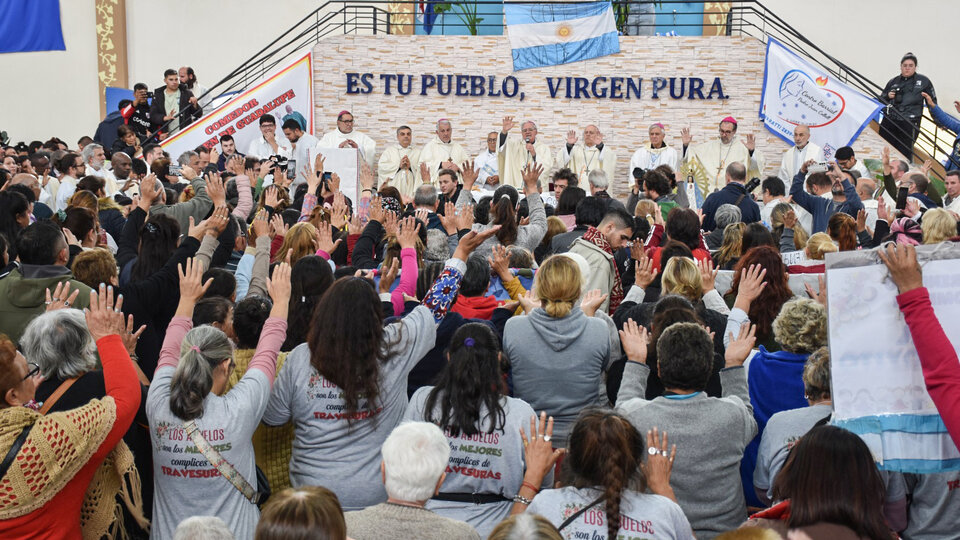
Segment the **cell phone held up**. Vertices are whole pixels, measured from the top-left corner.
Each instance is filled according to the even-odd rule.
[[[908,195],[908,187],[900,187],[898,190],[896,202],[896,210],[903,210],[906,208],[906,204]]]
[[[292,159],[288,159],[286,163],[286,179],[293,180],[296,176],[296,160]]]

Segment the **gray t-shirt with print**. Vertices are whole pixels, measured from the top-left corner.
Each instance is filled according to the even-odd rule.
[[[620,509],[621,515],[618,539],[648,539],[653,540],[694,539],[692,528],[679,505],[663,496],[626,490],[622,493]],[[529,506],[526,512],[541,515],[558,528],[569,517],[601,496],[603,491],[590,488],[581,489],[567,487],[559,489],[545,490],[538,494]],[[607,538],[606,510],[604,504],[600,502],[580,515],[561,531],[561,536],[567,540],[582,538],[601,540]]]
[[[408,374],[419,360],[435,345],[436,325],[432,312],[427,307],[419,306],[404,318],[384,328],[384,343],[389,344],[390,355],[380,366],[380,391],[379,402],[373,414],[368,411],[365,400],[361,400],[359,412],[350,420],[345,410],[342,390],[319,374],[310,361],[311,354],[307,344],[300,345],[290,353],[273,389],[263,420],[267,425],[280,425],[292,420],[295,426],[289,477],[293,486],[324,486],[337,494],[344,511],[358,510],[387,501],[380,473],[381,447],[389,434],[399,423],[407,405],[406,384]]]
[[[490,423],[485,407],[481,413],[481,434],[451,436],[450,431],[445,430],[451,452],[446,478],[440,489],[441,493],[474,494],[500,494],[511,500],[517,493],[524,477],[524,449],[519,430],[523,429],[529,438],[530,417],[534,415],[533,407],[519,399],[504,396],[502,403],[505,416],[503,428],[488,434]],[[513,501],[508,501],[478,504],[467,502],[440,501],[431,499],[425,507],[440,515],[468,523],[476,529],[482,537],[486,538],[495,526],[509,516]],[[421,387],[411,398],[404,417],[405,421],[426,421],[425,407],[428,396],[433,387]],[[552,486],[552,472],[543,482],[544,487]],[[434,421],[439,420],[439,407],[435,407]]]
[[[154,494],[151,539],[171,539],[179,522],[194,515],[213,515],[224,520],[237,539],[252,539],[260,516],[258,508],[222,476],[193,443],[183,427],[183,422],[169,410],[170,384],[175,368],[165,365],[157,370],[149,390],[146,404],[153,448]],[[255,460],[252,438],[270,395],[270,385],[267,374],[252,368],[225,396],[210,394],[204,401],[203,416],[194,421],[205,440],[249,482],[256,487]]]
[[[832,411],[832,406],[828,404],[819,404],[811,406],[779,412],[771,416],[762,435],[757,455],[756,467],[754,471],[753,480],[754,486],[758,489],[766,492],[769,499],[772,495],[772,489],[773,481],[785,462],[790,450],[802,436],[808,432],[819,421],[830,415]]]

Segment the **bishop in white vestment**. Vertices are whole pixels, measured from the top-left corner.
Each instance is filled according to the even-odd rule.
[[[462,165],[470,159],[460,144],[451,141],[452,131],[452,126],[449,120],[441,119],[437,124],[436,136],[422,147],[419,158],[421,163],[426,164],[430,174],[430,179],[423,178],[424,183],[428,182],[437,186],[437,173],[442,168],[447,168],[455,171],[462,179],[461,170]]]
[[[615,182],[616,152],[604,144],[602,134],[595,125],[588,125],[584,130],[584,139],[582,143],[578,143],[576,134],[574,130],[568,131],[566,145],[558,152],[558,163],[562,166],[570,169],[579,177],[581,185],[586,185],[589,172],[596,169],[602,169],[611,183]]]
[[[684,130],[684,162],[693,163],[698,173],[694,175],[704,197],[726,186],[725,168],[732,163],[741,162],[747,170],[747,178],[759,177],[763,167],[763,160],[759,153],[754,151],[755,142],[752,135],[747,135],[746,143],[737,138],[737,121],[731,117],[725,117],[720,124],[720,137],[716,139],[688,148],[690,139],[688,130]]]
[[[390,185],[396,187],[404,197],[413,197],[415,189],[422,183],[420,175],[419,160],[420,151],[412,146],[412,130],[407,126],[402,126],[397,129],[397,144],[387,147],[381,155],[378,164],[378,188]]]
[[[376,148],[376,142],[368,136],[360,132],[354,130],[354,117],[350,112],[342,111],[338,114],[337,121],[337,129],[326,133],[317,144],[317,148],[341,148],[350,147],[357,148],[360,152],[361,157],[366,161],[368,165],[372,168],[374,164],[374,156]]]
[[[499,135],[499,142],[497,150],[501,184],[510,185],[522,191],[524,186],[522,175],[523,167],[537,163],[543,167],[543,171],[539,177],[542,187],[548,186],[554,162],[550,148],[547,144],[538,138],[538,130],[536,124],[530,120],[521,124],[521,137],[509,136],[509,132],[514,126],[513,118],[508,116],[503,119],[502,129]]]

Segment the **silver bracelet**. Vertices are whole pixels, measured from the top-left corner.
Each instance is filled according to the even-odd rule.
[[[522,504],[526,506],[530,505],[532,501],[529,499],[518,494],[514,497],[513,502]]]

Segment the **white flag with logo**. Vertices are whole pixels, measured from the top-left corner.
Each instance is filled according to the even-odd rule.
[[[881,106],[880,102],[841,82],[821,68],[806,60],[773,38],[768,38],[763,89],[759,115],[767,129],[793,146],[793,131],[797,125],[806,125],[810,127],[811,141],[824,149],[824,154],[830,161],[837,148],[851,145],[867,125],[876,115]]]

